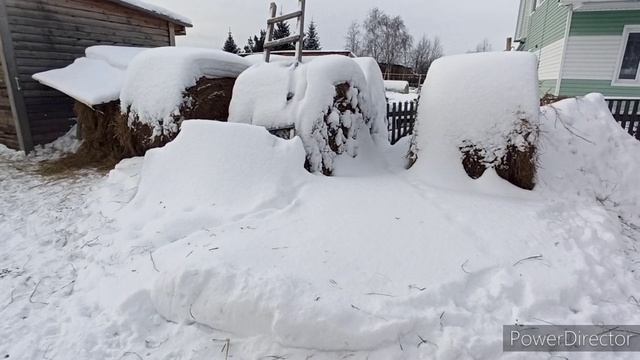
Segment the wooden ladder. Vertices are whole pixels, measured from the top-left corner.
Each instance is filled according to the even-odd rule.
[[[270,5],[270,17],[267,21],[267,40],[264,45],[265,57],[265,62],[269,63],[270,61],[272,49],[282,45],[296,43],[296,59],[299,64],[302,60],[302,55],[305,26],[305,4],[306,0],[299,0],[300,10],[287,14],[276,16],[277,12],[277,5],[273,1]],[[290,20],[293,19],[297,19],[298,23],[298,34],[277,40],[273,40],[274,28],[277,23]]]

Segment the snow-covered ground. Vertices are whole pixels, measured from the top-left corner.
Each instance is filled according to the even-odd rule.
[[[523,354],[502,354],[502,324],[640,324],[638,276],[640,227],[640,190],[635,183],[640,175],[640,144],[615,125],[600,96],[594,95],[543,108],[539,185],[533,192],[520,190],[499,179],[492,170],[465,190],[431,184],[418,169],[404,170],[408,139],[392,147],[368,143],[357,158],[338,158],[335,177],[316,176],[303,171],[304,151],[300,140],[277,140],[261,128],[240,124],[188,121],[176,141],[143,157],[124,161],[108,175],[85,173],[63,178],[42,178],[32,172],[38,161],[56,155],[52,147],[26,158],[3,147],[0,157],[0,357],[11,359],[456,359],[521,359]],[[557,354],[573,359],[612,359],[612,354]],[[564,358],[543,353],[527,353],[526,359]],[[68,138],[57,143],[57,149],[74,146]],[[615,359],[634,359],[633,353],[619,353]]]

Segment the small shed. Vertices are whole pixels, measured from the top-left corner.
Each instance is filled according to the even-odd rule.
[[[73,100],[59,92],[36,82],[31,76],[36,73],[69,65],[76,59],[83,56],[87,47],[98,45],[110,45],[148,47],[169,46],[175,45],[175,35],[186,35],[186,28],[192,26],[190,20],[162,8],[136,0],[0,0],[0,63],[0,143],[12,148],[29,152],[36,145],[50,142],[66,132],[74,124]]]

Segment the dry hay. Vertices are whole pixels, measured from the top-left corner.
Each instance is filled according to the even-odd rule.
[[[172,116],[175,130],[171,130],[167,127],[163,127],[159,133],[154,134],[154,129],[144,119],[140,119],[138,114],[134,113],[129,109],[117,127],[123,130],[118,132],[118,139],[129,151],[139,156],[144,154],[149,149],[163,146],[177,137],[182,121],[192,119],[227,121],[229,114],[229,110],[233,89],[236,79],[232,78],[222,78],[212,79],[203,77],[197,81],[193,87],[187,88],[184,92],[184,100],[180,107],[179,115]]]
[[[539,129],[533,126],[527,120],[522,120],[520,125],[509,138],[503,152],[503,155],[497,158],[489,158],[484,151],[473,144],[466,144],[460,148],[462,155],[462,163],[465,170],[469,177],[476,179],[480,178],[488,168],[494,168],[500,177],[514,185],[527,190],[531,190],[535,187],[536,165],[537,167],[536,154],[536,143],[538,136]],[[511,139],[518,139],[521,135],[521,142],[515,145]]]
[[[563,96],[559,96],[548,93],[546,93],[540,100],[540,106],[546,106],[568,98],[569,97]]]
[[[86,105],[76,102],[74,109],[83,142],[75,153],[65,155],[59,159],[43,162],[38,172],[43,175],[60,175],[76,170],[87,168],[103,170],[111,169],[122,159],[133,155],[117,141],[118,128],[115,119],[121,118],[119,102],[115,101],[109,103],[95,106],[93,109]]]
[[[152,128],[142,122],[138,121],[137,115],[132,115],[135,120],[130,123],[128,114],[122,114],[119,101],[114,101],[106,104],[98,105],[92,108],[77,102],[74,107],[83,141],[76,153],[66,155],[59,159],[45,162],[40,167],[39,173],[46,175],[57,175],[80,169],[89,168],[104,170],[112,169],[120,161],[126,158],[144,155],[148,149],[160,147],[173,140],[177,136],[177,132],[154,137]],[[185,90],[185,100],[180,109],[180,115],[175,118],[178,129],[181,122],[186,119],[227,120],[229,105],[235,80],[230,78],[212,79],[202,78],[192,87]]]

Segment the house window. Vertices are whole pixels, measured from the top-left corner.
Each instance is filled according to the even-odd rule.
[[[636,26],[626,26],[624,31],[622,47],[616,75],[614,82],[617,85],[640,85],[640,25]]]

